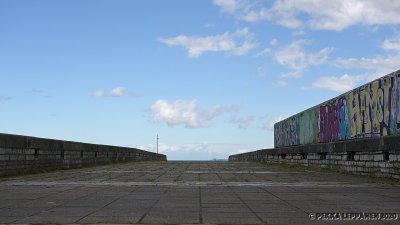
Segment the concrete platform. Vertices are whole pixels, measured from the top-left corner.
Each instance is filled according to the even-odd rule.
[[[4,178],[0,178],[0,223],[5,224],[176,224],[344,224],[400,224],[400,220],[361,220],[352,213],[393,213],[400,216],[400,183],[392,180],[371,178],[293,167],[247,162],[134,162],[79,169],[58,171],[47,173]]]

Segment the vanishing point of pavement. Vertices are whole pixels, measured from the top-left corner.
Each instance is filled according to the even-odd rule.
[[[318,221],[310,219],[310,214],[334,212],[346,213],[357,212],[400,212],[400,183],[392,180],[363,177],[300,167],[291,167],[286,165],[266,164],[251,162],[170,162],[138,162],[115,164],[86,168],[4,178],[0,178],[0,223],[15,224],[46,224],[50,223],[71,224],[103,223],[124,224],[130,223],[147,224],[323,224],[399,224],[399,220],[395,221]]]

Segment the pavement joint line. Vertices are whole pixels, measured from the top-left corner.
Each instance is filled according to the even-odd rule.
[[[262,222],[260,223],[264,223],[263,219],[255,212],[251,209],[245,201],[231,188],[233,187],[229,187],[231,190],[235,195],[242,203],[243,204]]]
[[[151,223],[157,218],[162,222],[172,222],[180,224],[201,224],[205,222],[215,223],[234,223],[232,217],[238,217],[243,222],[260,224],[258,216],[268,222],[283,224],[309,224],[308,214],[314,210],[336,210],[340,212],[381,210],[398,210],[400,203],[397,199],[400,183],[381,182],[377,179],[372,182],[367,177],[355,176],[333,175],[320,172],[307,176],[310,171],[295,173],[286,172],[296,170],[274,166],[252,167],[251,163],[174,163],[140,164],[77,170],[12,178],[0,181],[0,195],[12,201],[1,204],[0,213],[5,207],[12,212],[19,212],[25,205],[42,207],[11,217],[5,209],[0,220],[5,219],[14,224],[21,222],[37,222],[44,225],[48,217],[52,217],[53,222],[82,223],[94,219],[102,223],[136,223],[141,218],[140,224]],[[183,214],[179,218],[163,217],[167,212],[176,213],[187,209],[190,219]],[[129,216],[119,211],[120,207],[125,210],[124,205],[141,210]],[[141,192],[145,200],[132,203],[128,195],[134,191],[141,200]],[[76,207],[73,212],[79,212],[70,219],[68,214],[59,214],[68,207]],[[136,182],[132,182],[140,173],[134,173],[135,168],[147,172],[143,178],[137,178]],[[82,212],[79,208],[84,206],[79,203],[89,201],[90,208]],[[173,178],[183,173],[179,182],[172,182]],[[40,215],[29,217],[35,210],[42,211]],[[147,182],[148,178],[154,179],[164,173],[165,174],[153,182]],[[390,224],[391,222],[380,222],[373,222],[373,224]],[[59,206],[45,203],[54,200]],[[111,173],[101,173],[102,169]],[[274,217],[274,221],[268,221],[270,217]],[[100,215],[101,212],[107,212],[107,215]],[[91,170],[95,173],[83,173]],[[194,202],[198,197],[200,203]],[[103,194],[110,197],[102,198]],[[56,197],[63,192],[62,197]],[[283,212],[280,208],[288,210]],[[101,199],[101,204],[96,203]],[[245,179],[252,182],[244,182]]]
[[[261,189],[277,198],[282,201],[291,206],[303,212],[308,215],[310,214],[306,211],[287,201],[281,198],[269,191],[262,187],[259,188]]]
[[[162,176],[166,174],[168,171],[165,171],[159,175],[155,178],[154,177],[154,181],[153,182],[157,180]]]
[[[211,174],[215,173],[222,174],[278,174],[291,173],[289,174],[297,173],[301,173],[305,174],[308,172],[283,172],[265,171],[185,171],[185,173],[194,174]]]
[[[63,182],[49,182],[34,181],[30,182],[6,182],[2,184],[0,181],[0,186],[45,186],[49,185],[53,186],[58,185],[78,185],[101,186],[162,186],[258,186],[262,187],[263,186],[280,186],[291,187],[289,186],[298,187],[320,186],[327,187],[366,187],[370,186],[373,187],[375,186],[367,183],[356,184],[352,184],[347,182],[229,182],[207,181],[200,182],[196,181],[178,182],[167,182],[169,181],[161,182],[134,182],[136,181],[128,182],[113,182],[101,181],[89,182],[85,181]]]
[[[368,191],[368,193],[380,196],[388,198],[392,198],[393,197],[382,194],[373,192],[366,190],[367,193]]]
[[[242,176],[238,173],[234,173],[234,176],[240,179],[240,180],[244,180]]]
[[[309,192],[299,191],[292,188],[294,187],[287,187],[290,189],[294,191],[295,192],[302,193],[304,195],[311,196]],[[324,200],[318,197],[312,196],[313,197],[317,199],[322,202],[326,202],[329,200]],[[332,202],[329,203],[333,205],[333,204],[337,205],[336,203]],[[308,212],[307,214],[309,214]]]
[[[60,205],[56,205],[58,206],[51,207],[45,210],[37,212],[25,217],[18,219],[17,219],[11,223],[17,222],[17,221],[26,219],[39,214],[46,211],[51,210],[58,207]],[[58,192],[58,194],[68,191],[79,188],[81,186],[76,186],[78,187],[75,187],[61,191],[62,192]],[[52,194],[55,194],[53,193],[49,193],[51,194],[45,195],[48,196]],[[43,198],[45,197],[44,195]],[[80,199],[79,197],[78,199]],[[74,200],[76,200],[75,198]]]
[[[138,221],[137,223],[140,224],[142,221],[148,214],[156,205],[167,192],[168,192],[170,188],[167,188],[163,193],[151,207],[146,211]]]
[[[126,194],[124,194],[117,198],[113,200],[107,204],[100,208],[91,212],[79,219],[74,222],[77,223],[81,220],[87,217],[92,214],[97,212],[111,204],[117,201],[123,197],[128,195],[136,191],[136,188]]]
[[[199,223],[201,224],[203,223],[202,208],[202,198],[201,191],[201,187],[199,187]]]

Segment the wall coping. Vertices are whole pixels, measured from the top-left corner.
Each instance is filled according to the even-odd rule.
[[[291,154],[314,153],[334,153],[357,152],[365,152],[388,151],[393,151],[397,153],[400,152],[400,135],[388,135],[390,136],[373,137],[362,139],[357,139],[347,140],[332,142],[322,143],[318,143],[302,145],[298,145],[268,149],[262,149],[250,152],[232,155],[228,157],[237,157],[255,153],[275,155],[284,154]]]
[[[53,150],[78,151],[94,151],[98,152],[115,151],[123,151],[121,152],[135,151],[140,153],[153,154],[164,156],[166,156],[162,154],[156,153],[134,148],[108,145],[96,144],[87,143],[62,140],[42,138],[29,136],[18,135],[12,134],[0,133],[0,148],[15,148],[30,149]]]

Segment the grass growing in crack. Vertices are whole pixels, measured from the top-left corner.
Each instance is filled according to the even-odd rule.
[[[58,168],[50,169],[34,168],[21,171],[17,171],[13,173],[1,176],[1,179],[6,179],[12,177],[18,177],[22,176],[40,174],[54,172],[61,172],[69,170],[70,171],[78,170],[88,168],[92,168],[105,166],[116,165],[116,166],[134,163],[142,162],[143,161],[134,160],[133,161],[119,162],[109,162],[93,164],[83,164],[79,167],[75,168]],[[4,181],[5,180],[0,180],[0,181]]]
[[[179,181],[183,173],[181,173],[172,181],[176,182]]]
[[[159,178],[167,173],[167,171],[165,171],[159,175],[155,178],[150,178],[149,180],[150,182],[154,182],[159,179]]]
[[[59,223],[31,223],[31,225],[62,225]]]
[[[219,181],[225,182],[225,181],[219,173],[216,173],[216,176],[221,180]]]
[[[174,180],[174,182],[176,182],[180,180],[184,172],[188,170],[188,169],[191,165],[192,163],[191,162],[189,163],[188,164],[184,169]]]

